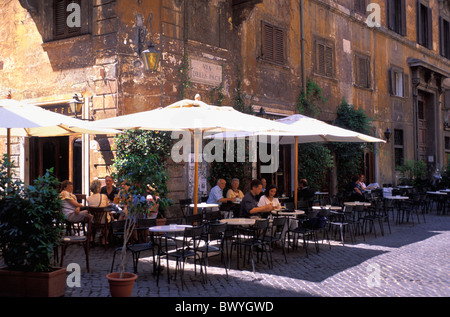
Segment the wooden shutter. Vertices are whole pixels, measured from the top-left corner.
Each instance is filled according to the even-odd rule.
[[[406,9],[406,0],[400,0],[401,20],[401,28],[400,26],[401,35],[406,36],[407,34]]]
[[[67,22],[67,18],[71,12],[67,12],[67,8],[70,3],[76,3],[82,7],[81,0],[54,0],[54,35],[55,39],[61,39],[74,36],[81,34],[81,28],[73,27],[68,27]]]
[[[431,8],[427,8],[427,35],[426,33],[427,38],[426,45],[427,43],[427,48],[431,50],[433,49],[433,33],[432,14],[432,10]]]
[[[333,76],[333,51],[332,47],[326,46],[325,51],[325,56],[326,72],[326,76],[331,77]]]
[[[317,61],[317,72],[318,74],[325,75],[325,47],[323,44],[319,43],[317,45],[317,53],[316,57]]]
[[[263,59],[267,60],[271,60],[270,61],[274,59],[273,42],[273,38],[274,28],[270,25],[263,23]]]
[[[395,1],[391,0],[386,0],[387,16],[387,20],[388,28],[391,30],[395,31]]]
[[[282,29],[263,22],[262,25],[263,30],[262,43],[262,51],[263,59],[268,61],[273,62],[280,64],[284,64],[285,62],[284,32]]]
[[[416,7],[417,13],[416,11],[417,23],[417,42],[422,45],[423,43],[423,29],[421,13],[421,5],[420,0],[416,0]]]
[[[61,37],[65,35],[66,31],[66,0],[55,0],[54,3],[54,31],[55,37]]]
[[[274,47],[275,55],[275,62],[279,63],[280,64],[284,64],[285,59],[284,58],[284,33],[281,29],[275,28],[274,41],[275,49]]]
[[[354,0],[354,11],[357,12],[361,14],[365,14],[367,6],[366,5],[366,1],[364,0]]]
[[[404,73],[403,73],[403,97],[405,98],[409,98],[409,86],[410,88],[409,75]]]
[[[395,80],[394,76],[395,76],[393,69],[389,69],[388,72],[388,88],[390,95],[395,95]]]

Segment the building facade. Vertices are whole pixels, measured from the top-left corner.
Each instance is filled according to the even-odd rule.
[[[397,184],[399,176],[396,166],[410,159],[427,161],[429,172],[445,167],[450,152],[450,69],[450,2],[442,0],[190,0],[10,0],[0,4],[0,32],[6,40],[0,43],[0,96],[26,101],[60,113],[95,120],[163,107],[183,98],[193,98],[198,92],[206,102],[222,105],[234,105],[237,92],[255,112],[263,108],[271,118],[279,118],[296,113],[298,98],[307,80],[312,80],[322,88],[327,101],[320,105],[319,119],[331,122],[336,118],[336,110],[342,99],[364,111],[372,118],[374,136],[383,138],[385,129],[392,131],[391,142],[377,146],[375,154],[367,155],[364,170],[371,182]],[[14,138],[13,153],[19,168],[16,173],[28,183],[50,166],[55,166],[60,179],[73,179],[77,191],[87,193],[90,181],[96,178],[103,180],[109,173],[114,156],[114,145],[112,136],[75,136],[59,138]],[[177,201],[189,195],[190,165],[171,163],[169,167],[171,198]],[[271,178],[288,193],[292,190],[292,148],[284,145],[280,150],[282,164],[278,173]],[[139,53],[151,43],[162,53],[157,72],[145,72]],[[81,114],[72,114],[67,103],[76,93],[84,102]]]

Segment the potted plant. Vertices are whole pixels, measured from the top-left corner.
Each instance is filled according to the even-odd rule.
[[[109,282],[112,296],[131,296],[134,283],[137,277],[134,273],[126,272],[125,268],[127,245],[132,237],[136,224],[138,218],[153,217],[157,211],[156,217],[161,219],[160,208],[164,208],[170,204],[170,200],[165,197],[167,190],[166,186],[168,178],[164,163],[158,154],[148,152],[146,146],[141,146],[131,151],[128,142],[132,143],[140,140],[138,135],[133,134],[129,139],[125,139],[122,135],[116,144],[117,148],[117,155],[113,167],[115,171],[112,176],[120,183],[125,182],[130,185],[127,191],[121,195],[122,204],[125,205],[125,219],[124,234],[120,266],[119,272],[115,272],[111,273],[106,276]],[[117,287],[127,289],[123,291],[116,291]]]
[[[57,297],[65,295],[66,279],[66,268],[55,267],[53,254],[59,244],[63,230],[62,225],[64,220],[58,190],[59,181],[52,174],[52,170],[47,171],[45,175],[36,179],[31,186],[25,186],[21,181],[12,179],[14,175],[8,177],[7,168],[13,166],[6,157],[0,163],[0,247],[6,267],[0,269],[0,296],[21,297]]]

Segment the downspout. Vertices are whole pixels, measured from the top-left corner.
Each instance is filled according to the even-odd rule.
[[[300,0],[300,25],[301,31],[300,29],[301,35],[301,64],[302,84],[302,89],[304,94],[306,94],[306,81],[305,60],[305,48],[304,23],[304,0]]]

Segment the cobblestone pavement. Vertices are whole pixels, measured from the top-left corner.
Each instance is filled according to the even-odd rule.
[[[450,215],[438,215],[434,212],[426,215],[426,223],[405,224],[395,225],[391,223],[392,233],[385,227],[386,234],[382,237],[379,232],[376,238],[373,233],[367,234],[364,241],[360,235],[354,244],[347,240],[343,246],[341,242],[332,240],[330,249],[326,240],[317,254],[313,244],[309,248],[309,258],[301,247],[288,253],[286,265],[280,248],[275,248],[273,254],[274,267],[270,270],[266,263],[260,262],[256,264],[256,274],[251,271],[251,264],[237,270],[235,256],[227,279],[219,256],[210,257],[207,283],[203,284],[199,274],[195,275],[191,263],[186,264],[184,279],[186,283],[183,288],[179,278],[168,283],[165,270],[157,287],[155,277],[152,273],[152,263],[151,252],[142,255],[138,268],[139,272],[132,296],[137,297],[315,297],[450,297],[449,263],[450,247]],[[110,297],[108,283],[105,276],[110,270],[113,248],[93,247],[90,254],[91,272],[86,272],[83,248],[72,245],[67,251],[64,264],[79,263],[81,270],[81,287],[67,287],[66,297]],[[132,272],[131,254],[126,268]],[[173,271],[174,263],[169,267]]]

